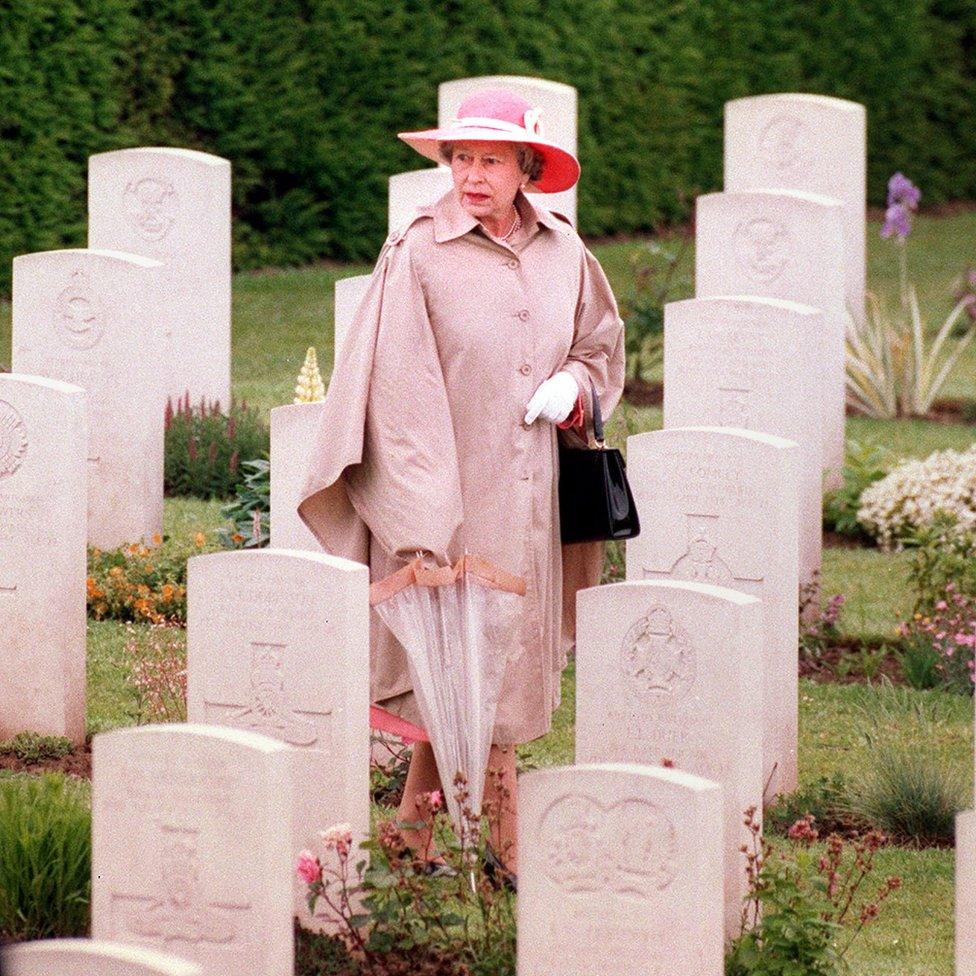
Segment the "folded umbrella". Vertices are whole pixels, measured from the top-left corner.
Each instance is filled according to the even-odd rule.
[[[521,600],[525,593],[525,581],[481,558],[466,554],[454,566],[425,568],[420,557],[387,578],[370,585],[370,603],[406,651],[414,694],[435,758],[449,812],[461,838],[469,843],[469,823],[456,796],[455,779],[459,773],[465,777],[469,811],[474,818],[481,814],[484,783],[497,706],[509,655],[518,644]]]

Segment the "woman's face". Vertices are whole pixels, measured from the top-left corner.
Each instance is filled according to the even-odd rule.
[[[526,178],[519,166],[515,146],[507,142],[470,141],[455,143],[451,163],[454,184],[462,206],[466,212],[482,222],[509,224],[512,219],[512,207],[515,196]]]

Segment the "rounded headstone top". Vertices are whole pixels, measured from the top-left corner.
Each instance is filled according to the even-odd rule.
[[[183,738],[188,742],[196,742],[215,741],[269,755],[286,753],[289,747],[278,741],[262,734],[234,728],[198,723],[180,723],[166,724],[160,723],[134,727],[117,729],[97,735],[93,741],[96,752],[100,743],[113,744],[134,741],[138,738],[149,740],[156,739],[162,735],[168,738],[176,737]]]
[[[795,202],[821,208],[839,210],[843,209],[843,202],[837,198],[813,192],[789,189],[754,189],[735,191],[719,191],[701,195],[696,198],[696,207],[704,203],[708,205],[723,205],[730,206],[736,203],[771,203],[776,201]]]
[[[768,104],[788,103],[793,104],[800,103],[832,109],[836,111],[844,111],[855,115],[866,116],[865,106],[861,103],[831,96],[827,96],[808,93],[789,93],[785,92],[743,97],[725,102],[726,112],[735,108]]]
[[[94,258],[146,268],[159,268],[163,267],[161,262],[151,258],[132,253],[109,249],[68,248],[44,251],[32,252],[14,257],[14,263],[30,263],[54,259],[71,260],[87,259]]]
[[[678,300],[666,303],[669,309],[693,311],[701,308],[703,304],[717,307],[731,304],[772,311],[782,311],[810,317],[823,317],[823,310],[814,306],[784,299],[744,294],[731,294],[727,295],[714,295]]]
[[[76,385],[36,375],[19,373],[2,373],[0,377],[0,388],[9,383],[25,384],[29,386],[54,392],[64,395],[86,397],[86,392],[83,388]]]
[[[0,951],[0,959],[3,963],[2,971],[10,976],[53,976],[58,973],[73,976],[90,973],[105,976],[110,973],[122,976],[204,976],[199,965],[170,954],[148,949],[101,940],[75,939],[47,939],[10,946]]]
[[[160,156],[183,160],[214,168],[225,168],[230,166],[230,162],[225,158],[201,151],[177,147],[133,147],[92,155],[89,159],[89,163],[105,161],[133,156],[156,157]]]

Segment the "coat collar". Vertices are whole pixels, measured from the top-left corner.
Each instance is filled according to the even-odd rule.
[[[463,209],[453,188],[435,203],[421,210],[432,213],[434,221],[434,238],[437,243],[443,243],[460,237],[478,227],[479,221]],[[532,236],[540,226],[555,231],[561,227],[562,221],[543,208],[536,208],[526,195],[519,191],[516,197],[516,205],[522,218],[524,229]]]

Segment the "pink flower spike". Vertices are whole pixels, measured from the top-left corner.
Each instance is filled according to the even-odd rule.
[[[440,789],[431,792],[430,797],[430,807],[432,812],[436,812],[443,808],[443,795]]]
[[[321,880],[322,874],[322,868],[319,859],[310,851],[306,849],[301,851],[298,857],[296,865],[296,872],[300,880],[309,885],[313,884]]]
[[[948,605],[945,600],[940,600],[935,604],[935,609],[940,610],[947,609]]]

